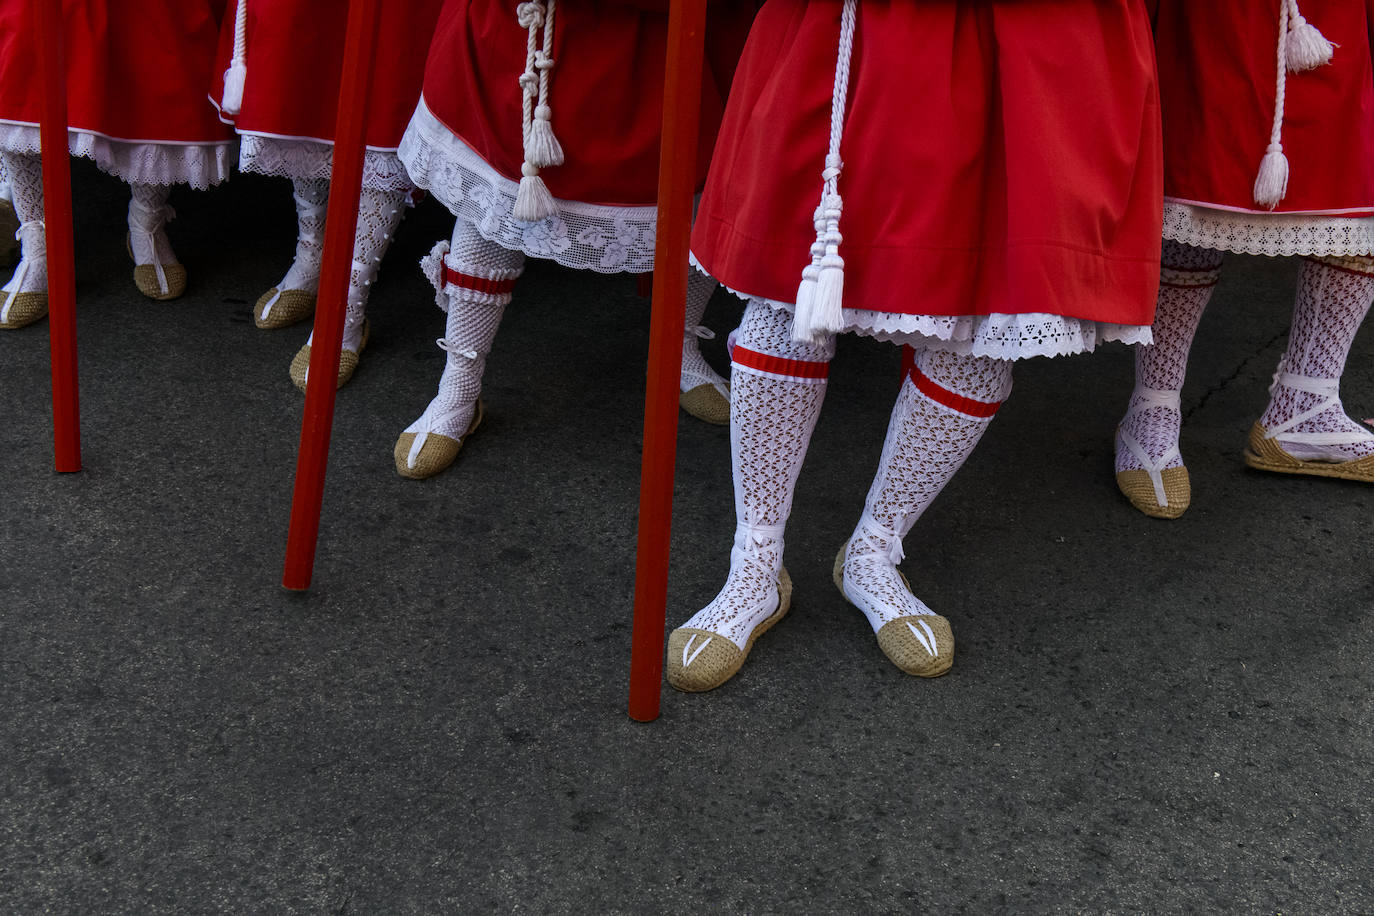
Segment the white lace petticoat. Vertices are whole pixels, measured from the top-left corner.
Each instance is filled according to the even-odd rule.
[[[641,273],[653,270],[657,212],[654,206],[606,206],[556,199],[558,213],[538,222],[516,221],[511,214],[519,184],[501,175],[432,115],[422,98],[401,142],[399,154],[415,184],[442,202],[456,217],[471,222],[481,236],[505,248],[524,252],[528,256],[549,259],[568,267],[606,273],[626,272]]]
[[[156,185],[187,184],[201,191],[228,179],[232,166],[232,142],[200,144],[111,138],[100,134],[68,128],[69,154],[91,158],[99,168],[129,183]],[[24,154],[38,154],[41,150],[38,125],[20,122],[0,122],[0,151]]]
[[[281,137],[245,132],[240,134],[239,170],[300,180],[330,179],[333,160],[333,143],[311,138]],[[367,147],[364,154],[362,186],[369,189],[406,193],[414,187],[405,168],[394,149],[379,149]]]
[[[1107,323],[1042,313],[951,316],[912,315],[845,308],[846,325],[843,331],[920,349],[935,349],[959,354],[1005,360],[1023,359],[1038,356],[1055,357],[1091,352],[1101,343],[1148,344],[1153,342],[1150,327]],[[754,296],[726,287],[731,293],[745,300],[756,300],[783,311],[794,312],[795,304]],[[694,254],[690,258],[693,268],[706,273]]]
[[[1197,247],[1243,254],[1271,256],[1354,256],[1374,254],[1374,217],[1347,217],[1319,214],[1260,213],[1244,211],[1228,211],[1166,198],[1164,205],[1163,235],[1165,239]]]

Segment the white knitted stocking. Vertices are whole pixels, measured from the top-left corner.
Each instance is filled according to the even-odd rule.
[[[731,444],[737,525],[729,575],[724,586],[711,603],[683,625],[720,634],[743,648],[755,626],[778,609],[777,578],[782,566],[784,525],[790,513],[794,490],[825,395],[829,362],[834,353],[834,335],[820,345],[793,342],[790,315],[752,299],[745,309],[734,349],[731,382]]]
[[[355,241],[343,333],[343,350],[359,352],[367,303],[371,287],[377,277],[381,262],[404,215],[407,193],[363,188],[360,195]],[[316,260],[314,282],[317,289],[319,264]],[[299,264],[301,246],[298,241],[297,256]],[[303,239],[305,219],[301,220]],[[313,344],[313,330],[308,343]]]
[[[895,568],[903,558],[902,539],[973,451],[1011,387],[1012,362],[927,350],[916,353],[915,369],[904,382],[892,413],[881,460],[866,500],[864,512],[847,546],[844,569],[844,591],[864,613],[876,633],[887,622],[902,617],[934,613],[906,589]]]
[[[1116,438],[1115,471],[1151,468],[1157,471],[1184,465],[1178,448],[1182,416],[1177,399],[1184,382],[1189,351],[1202,315],[1218,279],[1222,261],[1221,252],[1165,241],[1156,316],[1152,329],[1154,344],[1136,347],[1136,385]]]
[[[524,269],[524,253],[506,249],[481,237],[469,222],[459,218],[451,243],[440,243],[423,263],[436,287],[440,307],[447,312],[446,337],[436,342],[448,355],[437,393],[421,416],[403,431],[409,433],[433,432],[456,440],[465,434],[473,418],[485,364],[516,279]]]
[[[700,352],[699,339],[714,339],[714,332],[700,324],[708,303],[718,284],[713,278],[694,269],[689,271],[680,383],[680,390],[685,392],[702,385],[711,385],[724,396],[728,398],[729,394],[725,381],[710,366]]]
[[[293,195],[298,221],[298,236],[292,264],[282,279],[275,287],[279,290],[300,290],[317,293],[318,287],[330,183],[328,179],[298,179],[293,181]]]
[[[128,213],[128,225],[130,233],[130,245],[135,264],[140,265],[177,263],[177,259],[165,232],[165,224],[175,217],[174,210],[166,204],[171,188],[167,185],[131,184],[131,197]],[[166,291],[166,284],[164,280],[161,284]]]
[[[1302,460],[1350,461],[1374,453],[1374,435],[1346,415],[1339,397],[1339,383],[1352,342],[1374,298],[1374,260],[1363,258],[1305,259],[1299,279],[1288,349],[1281,360],[1271,391],[1271,400],[1259,423],[1266,429],[1285,428],[1276,437],[1286,452]],[[1286,377],[1295,376],[1293,385],[1285,384]]]
[[[3,287],[3,293],[42,292],[47,291],[47,263],[44,225],[41,159],[39,155],[4,152],[0,156],[4,161],[9,178],[13,205],[20,224],[17,236],[21,243],[21,259],[10,279]],[[0,297],[0,309],[8,304],[9,296]]]

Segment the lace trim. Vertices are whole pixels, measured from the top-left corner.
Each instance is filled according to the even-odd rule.
[[[190,144],[119,140],[90,132],[68,129],[70,154],[92,159],[98,168],[132,184],[167,185],[184,183],[202,191],[229,178],[232,166],[232,143]],[[40,150],[39,128],[34,124],[2,123],[0,127],[0,149],[15,153],[38,154]]]
[[[327,180],[331,177],[333,144],[326,141],[302,138],[286,138],[242,133],[239,160],[239,170],[300,180]],[[414,187],[404,166],[394,150],[382,150],[367,148],[364,155],[362,187],[382,191],[409,193]]]
[[[1017,314],[996,313],[985,316],[933,316],[844,309],[846,324],[842,331],[921,349],[935,349],[957,354],[1005,360],[1023,359],[1037,356],[1056,357],[1091,352],[1101,343],[1150,344],[1152,340],[1151,327],[1106,323],[1041,313]],[[758,301],[780,311],[793,312],[794,304],[757,297],[721,285],[744,301]],[[693,267],[707,273],[693,253],[689,258]]]
[[[501,175],[430,113],[422,99],[403,137],[398,153],[416,185],[432,194],[457,217],[471,222],[482,237],[509,250],[521,251],[530,256],[549,259],[568,267],[606,273],[626,272],[643,273],[653,270],[657,212],[653,206],[605,206],[555,199],[559,212],[534,224],[515,220],[511,214],[519,184]]]
[[[1166,200],[1164,205],[1163,238],[1198,247],[1244,254],[1271,256],[1329,256],[1374,254],[1374,217],[1341,217],[1275,213],[1231,212]]]

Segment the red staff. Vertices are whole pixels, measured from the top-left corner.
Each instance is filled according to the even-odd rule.
[[[681,359],[681,339],[685,310],[692,200],[696,174],[706,0],[673,0],[670,7],[658,200],[658,214],[642,464],[629,701],[629,716],[641,722],[658,718],[663,670],[664,636]]]
[[[42,91],[40,114],[40,137],[48,279],[48,291],[55,467],[58,472],[76,472],[82,469],[81,455],[75,311],[75,275],[70,160],[68,150],[64,30],[59,0],[32,0]]]
[[[335,401],[347,291],[350,277],[362,179],[367,89],[373,67],[374,47],[369,39],[377,28],[379,0],[350,0],[325,231],[314,338],[311,353],[284,572],[282,584],[287,589],[302,590],[310,586],[318,535]]]

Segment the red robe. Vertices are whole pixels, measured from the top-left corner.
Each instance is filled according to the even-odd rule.
[[[1280,0],[1160,0],[1155,31],[1159,57],[1165,145],[1165,194],[1170,199],[1217,208],[1268,213],[1301,212],[1347,216],[1374,216],[1374,69],[1370,64],[1374,4],[1365,0],[1301,0],[1301,14],[1338,46],[1329,65],[1286,76],[1282,145],[1291,165],[1287,193],[1273,212],[1258,206],[1252,195],[1259,164],[1270,141],[1277,88],[1277,46]]]
[[[224,0],[63,0],[69,128],[120,141],[136,143],[216,144],[227,142],[232,136],[204,97],[211,80]],[[40,115],[40,88],[30,0],[0,0],[0,121],[36,125]]]
[[[245,52],[247,75],[240,113],[226,116],[240,132],[287,138],[333,142],[346,29],[347,5],[333,0],[237,0],[247,3]],[[424,72],[425,54],[443,0],[410,0],[380,4],[378,28],[372,37],[376,56],[368,91],[365,143],[374,150],[395,150],[418,101]],[[225,12],[211,97],[217,107],[223,95],[223,75],[232,58],[236,4],[231,0]]]
[[[860,0],[842,146],[843,244],[847,308],[912,315],[1050,314],[1124,325],[1150,325],[1157,291],[1162,202],[1162,159],[1157,88],[1149,17],[1143,0],[1080,0],[905,3]],[[792,303],[815,236],[813,220],[827,148],[842,4],[839,0],[769,0],[758,15],[735,80],[692,238],[693,252],[708,272],[737,292]]]
[[[656,202],[659,136],[661,128],[668,3],[648,0],[579,0],[556,7],[550,101],[553,128],[565,152],[565,164],[543,169],[540,175],[556,199],[603,205],[646,206]],[[525,69],[527,30],[518,24],[514,4],[492,0],[445,0],[431,47],[424,77],[424,102],[432,114],[499,174],[518,182],[524,160],[521,89],[517,79]],[[700,176],[704,179],[734,65],[753,14],[751,1],[714,6],[707,32],[711,49],[701,92]]]

